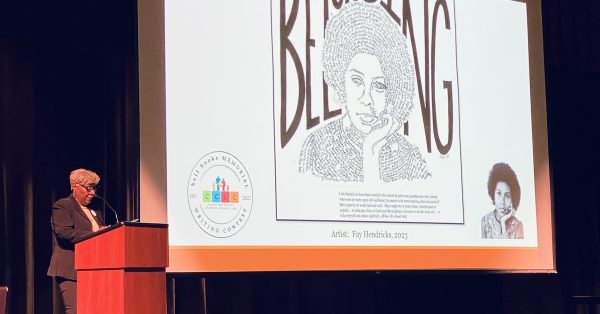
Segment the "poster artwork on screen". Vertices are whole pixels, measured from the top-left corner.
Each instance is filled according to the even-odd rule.
[[[464,223],[459,110],[459,99],[454,10],[453,1],[385,1],[282,1],[272,1],[273,78],[274,86],[273,120],[276,182],[276,213],[279,220],[439,223]]]

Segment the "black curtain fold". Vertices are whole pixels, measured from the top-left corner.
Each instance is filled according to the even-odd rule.
[[[1,58],[2,73],[0,79],[2,108],[1,112],[2,164],[3,192],[2,215],[4,219],[2,227],[5,238],[3,242],[4,246],[3,255],[4,267],[8,271],[3,271],[0,284],[9,284],[11,300],[10,304],[12,311],[19,313],[27,313],[33,309],[32,296],[28,291],[33,288],[33,253],[34,247],[32,230],[33,219],[32,184],[33,166],[33,127],[34,120],[33,109],[33,85],[30,79],[32,64],[31,51],[29,46],[17,46],[2,42]],[[15,301],[16,298],[23,298],[22,302]]]

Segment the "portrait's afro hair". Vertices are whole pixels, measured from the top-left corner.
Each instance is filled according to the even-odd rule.
[[[489,175],[487,186],[489,195],[492,201],[494,201],[494,195],[496,188],[498,182],[505,182],[509,186],[512,198],[513,207],[516,209],[519,207],[521,194],[520,185],[516,175],[512,168],[508,164],[504,163],[496,163],[492,168]]]
[[[381,5],[359,1],[345,4],[340,11],[329,19],[326,26],[322,59],[324,78],[329,87],[334,89],[336,97],[342,104],[346,104],[345,74],[353,57],[361,53],[373,55],[377,58],[381,65],[385,83],[389,87],[386,91],[386,111],[394,116],[401,124],[406,121],[412,109],[415,86],[415,73],[412,58],[408,50],[406,37],[402,33],[400,25],[389,15]]]

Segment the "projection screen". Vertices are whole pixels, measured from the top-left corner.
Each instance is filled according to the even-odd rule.
[[[283,271],[292,270],[485,270],[553,272],[555,265],[546,118],[540,1],[497,0],[297,1],[244,1],[140,0],[139,5],[139,36],[141,221],[169,223],[170,272]]]

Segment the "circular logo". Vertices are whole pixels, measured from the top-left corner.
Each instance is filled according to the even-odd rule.
[[[199,227],[210,236],[221,238],[229,237],[240,231],[248,220],[252,207],[253,194],[251,180],[245,167],[236,157],[226,152],[216,151],[203,156],[195,165],[190,176],[188,184],[188,202],[191,213]]]

